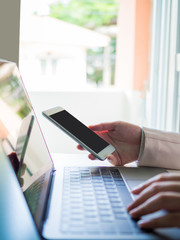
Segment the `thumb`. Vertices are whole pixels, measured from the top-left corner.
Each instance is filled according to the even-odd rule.
[[[115,166],[122,166],[122,161],[120,157],[119,157],[117,152],[113,152],[115,153],[109,155],[107,158],[108,161]]]

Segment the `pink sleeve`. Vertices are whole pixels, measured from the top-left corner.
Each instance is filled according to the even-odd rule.
[[[138,160],[138,166],[142,166],[159,167],[171,169],[180,169],[180,133],[165,132],[152,129],[145,128],[143,129],[144,133],[144,140],[142,153],[139,159]]]

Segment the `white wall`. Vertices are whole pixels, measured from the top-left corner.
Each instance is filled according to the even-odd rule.
[[[135,35],[135,20],[136,4],[136,0],[119,0],[119,4],[118,21],[117,20],[118,28],[117,38],[116,57],[115,82],[116,86],[123,90],[132,89],[133,87],[134,62],[134,47],[135,39],[134,41]]]
[[[18,65],[19,57],[19,32],[20,12],[20,0],[0,0],[0,58],[16,62]]]

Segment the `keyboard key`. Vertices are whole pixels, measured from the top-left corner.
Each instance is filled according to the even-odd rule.
[[[108,173],[102,174],[102,178],[105,179],[113,179],[111,174],[110,173],[109,171]]]
[[[63,233],[68,233],[69,231],[69,224],[62,224],[60,228]]]
[[[97,194],[96,199],[101,200],[108,200],[108,196],[105,194],[101,194],[99,195],[98,196]]]
[[[101,216],[112,215],[112,212],[110,208],[106,210],[103,209],[99,209],[99,215]]]
[[[109,185],[105,185],[106,189],[110,189],[112,191],[117,189],[113,186]]]
[[[106,190],[109,200],[113,200],[112,201],[115,199],[120,199],[119,194],[118,193],[113,191],[109,191],[109,189],[107,189],[107,192]]]
[[[122,206],[122,202],[119,197],[117,198],[110,198],[110,202],[112,203],[116,203],[115,204],[120,206],[121,204]]]
[[[100,176],[95,175],[91,175],[92,180],[101,180],[102,182],[102,176],[98,175]]]
[[[86,224],[98,224],[99,226],[99,222],[98,218],[86,218],[84,219],[85,223],[84,226],[85,228]]]
[[[116,220],[127,220],[127,214],[123,213],[115,213],[114,215]]]
[[[101,168],[100,170],[102,174],[102,176],[106,176],[111,174],[110,173],[109,169],[105,168]]]
[[[116,186],[124,186],[125,185],[124,181],[118,181],[120,180],[116,181],[115,182]]]
[[[83,209],[81,208],[71,208],[70,210],[70,214],[74,214],[79,215],[83,214]]]
[[[96,205],[92,206],[83,206],[83,208],[84,212],[96,210],[94,211],[97,211]]]
[[[85,211],[85,214],[84,212],[85,217],[97,217],[98,215],[97,216],[97,211],[93,210],[91,211]]]
[[[101,191],[105,191],[105,188],[103,184],[99,185],[94,186],[94,191],[98,191],[96,192]]]
[[[108,202],[107,204],[99,205],[98,204],[98,209],[101,210],[105,210],[106,211],[111,209],[110,204]]]
[[[83,222],[83,215],[79,214],[71,214],[70,219],[71,222],[75,222],[78,223],[79,222]]]
[[[103,222],[110,222],[108,223],[114,222],[114,219],[112,215],[103,215],[105,216],[100,216],[100,220]]]
[[[105,199],[97,199],[97,203],[100,204],[109,204],[109,201]]]
[[[118,169],[116,168],[110,168],[110,172],[113,173],[115,173],[120,174]]]
[[[120,206],[113,207],[113,212],[117,213],[126,212],[122,204],[118,205]]]
[[[98,168],[91,168],[91,175],[100,175],[100,172]]]
[[[85,203],[84,201],[84,206],[88,206],[91,207],[96,206],[96,205],[95,201],[91,202],[93,201],[86,201]]]
[[[73,202],[71,201],[69,205],[70,208],[80,208],[78,209],[82,208],[82,202]]]

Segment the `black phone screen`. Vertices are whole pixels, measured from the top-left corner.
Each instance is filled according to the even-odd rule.
[[[65,110],[62,111],[51,115],[50,114],[50,118],[52,118],[55,122],[59,124],[69,132],[86,145],[95,152],[98,153],[102,150],[109,145],[109,144],[95,133],[82,123],[69,113]]]

